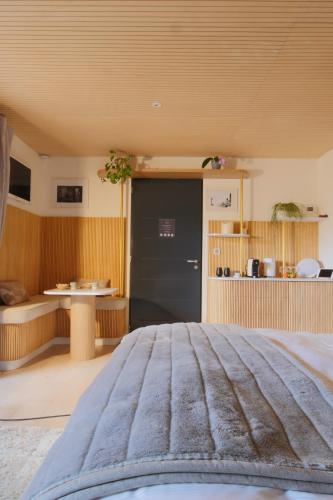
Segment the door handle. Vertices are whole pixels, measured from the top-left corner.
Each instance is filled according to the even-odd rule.
[[[186,261],[187,263],[191,263],[198,264],[199,263],[198,259],[187,259]]]

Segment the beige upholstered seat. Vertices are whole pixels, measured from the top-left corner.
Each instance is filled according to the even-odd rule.
[[[44,295],[37,295],[30,298],[30,300],[14,306],[10,306],[4,305],[0,306],[0,324],[21,324],[26,323],[46,314],[52,312],[61,307],[59,297],[48,297]]]

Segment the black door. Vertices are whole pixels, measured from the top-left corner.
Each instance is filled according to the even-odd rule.
[[[202,242],[202,180],[134,179],[132,184],[131,237],[131,281],[130,304],[130,330],[146,325],[187,321],[201,321],[201,264]]]

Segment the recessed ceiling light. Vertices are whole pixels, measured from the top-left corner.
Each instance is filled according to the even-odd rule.
[[[159,108],[161,107],[161,103],[158,101],[153,101],[152,103],[152,107],[155,108]]]

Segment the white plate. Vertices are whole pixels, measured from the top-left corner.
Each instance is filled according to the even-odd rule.
[[[316,259],[307,258],[300,261],[299,261],[296,267],[296,272],[298,277],[308,278],[312,278],[316,277],[321,267],[319,263]]]

